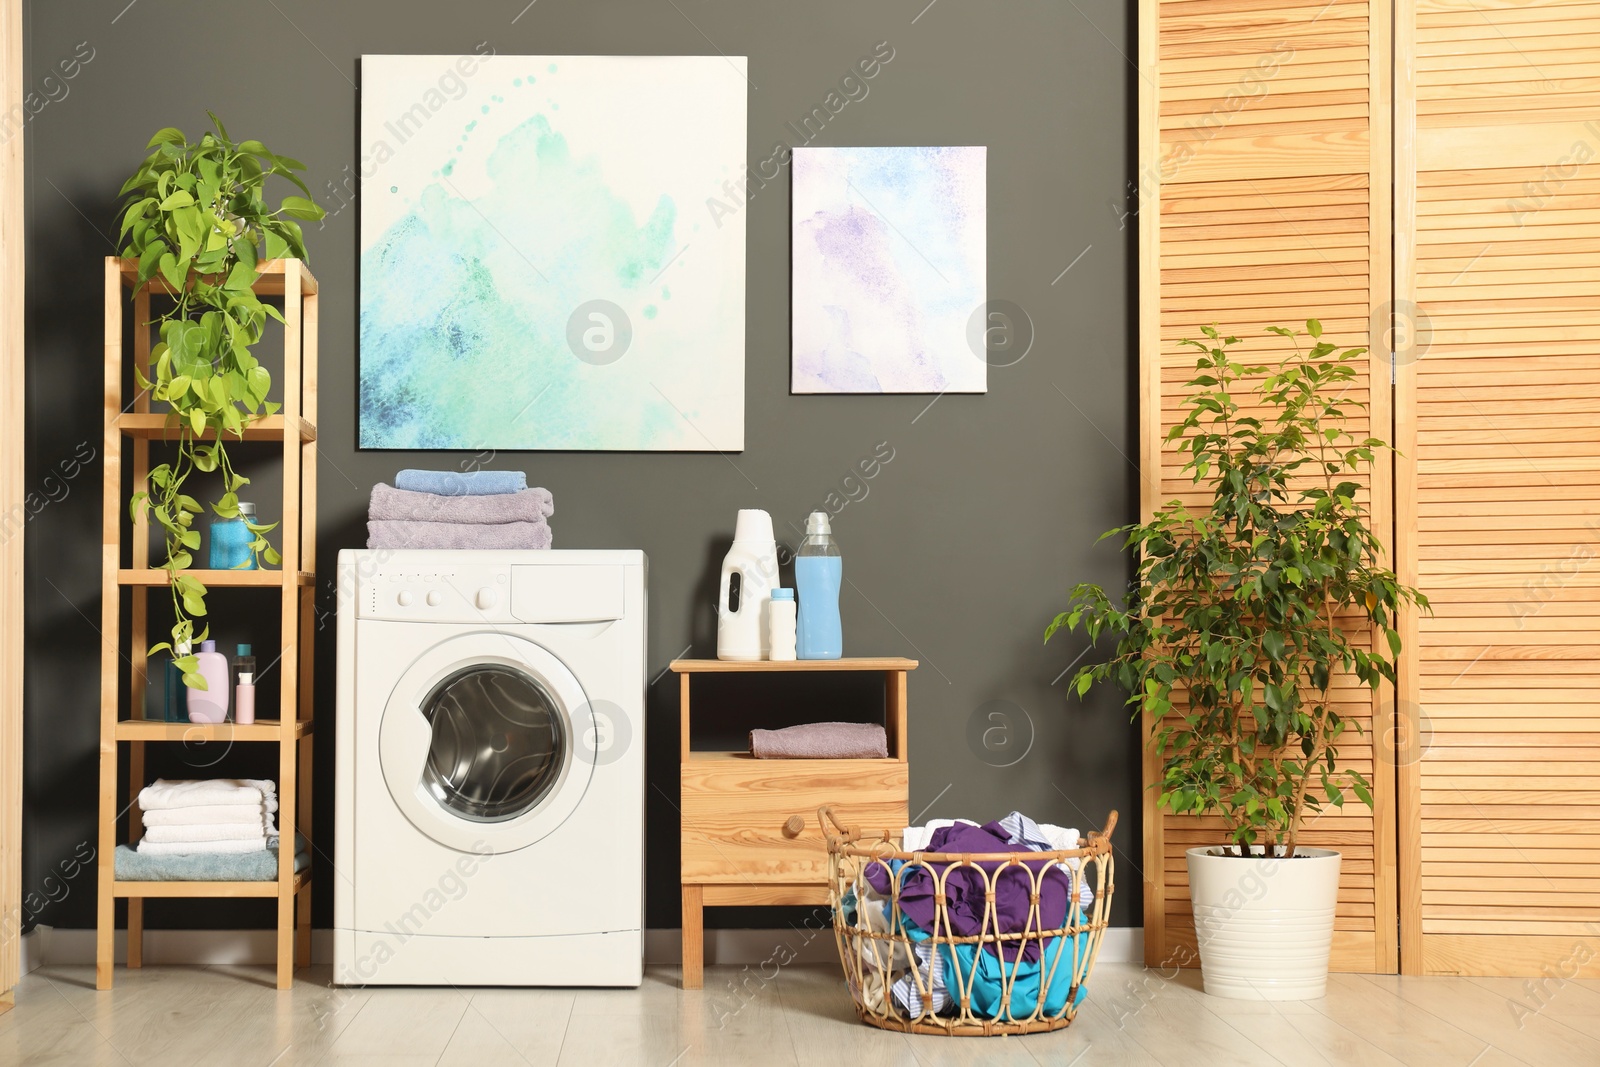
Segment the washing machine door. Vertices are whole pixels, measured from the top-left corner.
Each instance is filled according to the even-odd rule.
[[[417,829],[439,843],[462,852],[497,854],[524,848],[547,836],[569,817],[587,791],[596,756],[582,747],[596,744],[585,694],[578,680],[558,658],[534,642],[500,631],[455,635],[428,650],[401,676],[384,710],[378,741],[384,782],[398,807]]]

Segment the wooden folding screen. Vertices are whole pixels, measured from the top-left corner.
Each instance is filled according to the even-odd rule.
[[[1213,322],[1249,341],[1248,351],[1268,362],[1276,350],[1263,327],[1320,318],[1330,339],[1350,347],[1369,344],[1369,324],[1384,311],[1390,290],[1390,6],[1387,0],[1147,0],[1140,10],[1140,155],[1141,327],[1143,516],[1168,499],[1202,497],[1179,471],[1181,459],[1161,441],[1178,413],[1194,360],[1174,343]],[[1341,970],[1392,971],[1396,968],[1393,766],[1372,756],[1371,733],[1376,701],[1360,686],[1344,685],[1342,709],[1362,721],[1368,732],[1341,745],[1343,760],[1374,780],[1376,808],[1355,803],[1317,819],[1303,841],[1338,848],[1344,856],[1333,965]],[[1146,960],[1153,966],[1196,963],[1184,849],[1217,841],[1220,820],[1162,815],[1146,803],[1144,860]],[[1370,360],[1378,387],[1371,390],[1365,368],[1350,396],[1369,402],[1372,427],[1387,428],[1391,415],[1387,352]],[[1390,525],[1390,473],[1386,467],[1374,473],[1367,498],[1379,530]],[[1147,752],[1146,782],[1157,775]]]
[[[1433,597],[1434,615],[1409,620],[1401,709],[1416,733],[1400,774],[1402,969],[1408,973],[1537,974],[1547,965],[1566,978],[1600,970],[1600,614],[1600,60],[1600,4],[1547,0],[1404,0],[1397,20],[1396,279],[1399,296],[1414,303],[1412,335],[1397,374],[1398,555],[1402,570]]]

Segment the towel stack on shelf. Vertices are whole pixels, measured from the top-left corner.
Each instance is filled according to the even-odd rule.
[[[145,827],[137,851],[153,855],[234,854],[264,851],[278,840],[274,814],[278,808],[275,783],[269,780],[216,779],[193,781],[159,780],[140,791],[138,801]]]
[[[397,474],[395,487],[380,483],[373,489],[369,508],[368,549],[550,549],[552,538],[548,520],[554,509],[550,492],[542,488],[527,488],[523,472],[489,471],[467,472],[404,470]]]

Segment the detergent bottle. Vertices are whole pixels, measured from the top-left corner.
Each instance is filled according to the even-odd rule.
[[[717,642],[717,655],[720,660],[753,661],[767,658],[769,651],[767,614],[773,588],[778,585],[779,571],[772,520],[767,512],[757,509],[742,509],[738,513],[733,544],[722,565],[719,584]]]
[[[798,596],[797,649],[799,660],[838,659],[842,657],[842,632],[839,599],[842,577],[842,558],[838,547],[832,536],[829,515],[818,510],[808,517],[805,537],[795,559],[796,585]]]

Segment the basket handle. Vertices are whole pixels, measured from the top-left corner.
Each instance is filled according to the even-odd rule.
[[[851,829],[840,822],[832,806],[827,804],[818,808],[819,825],[825,839],[830,843],[850,837],[852,833]],[[829,822],[839,832],[835,834],[829,831]]]
[[[1091,840],[1099,838],[1109,841],[1118,822],[1118,813],[1116,809],[1112,809],[1109,814],[1102,830],[1098,831],[1090,831],[1088,836]]]

